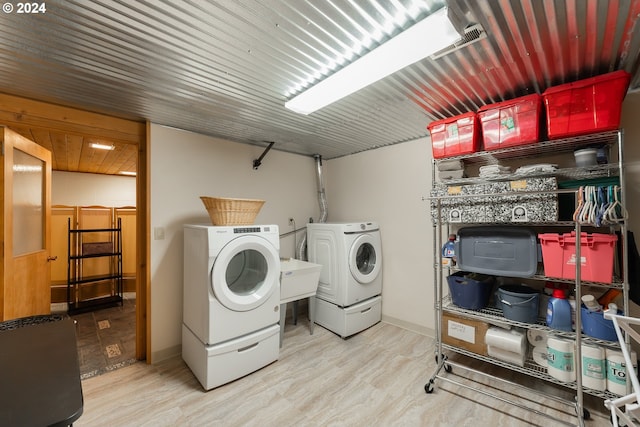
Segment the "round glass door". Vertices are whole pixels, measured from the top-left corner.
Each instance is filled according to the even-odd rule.
[[[277,288],[279,277],[279,255],[272,245],[264,239],[258,236],[242,236],[228,243],[222,250],[214,262],[212,273],[212,288],[217,299],[227,308],[237,311],[247,311],[262,305],[273,293]]]
[[[349,267],[354,278],[361,283],[368,283],[374,280],[378,275],[380,268],[380,259],[379,261],[380,248],[378,240],[367,234],[358,237],[355,241],[350,250]]]

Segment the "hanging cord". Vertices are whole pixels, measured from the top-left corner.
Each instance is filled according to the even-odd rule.
[[[294,238],[293,255],[294,260],[296,256],[297,240],[296,232],[294,232],[293,235]],[[297,229],[294,217],[289,220],[293,223],[293,230],[297,230]]]

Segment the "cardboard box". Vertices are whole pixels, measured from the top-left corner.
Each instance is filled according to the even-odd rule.
[[[458,196],[481,194],[485,194],[486,190],[485,184],[470,184],[459,186],[436,185],[431,192],[431,197],[442,197],[441,201],[440,218],[441,224],[454,223],[479,223],[486,222],[485,212],[487,203],[485,197],[473,197],[463,198]],[[433,224],[437,223],[438,213],[436,200],[431,200],[431,212]],[[455,196],[450,198],[447,196]]]
[[[556,177],[547,177],[545,178],[526,178],[505,182],[498,182],[486,184],[487,193],[497,195],[488,197],[486,203],[485,217],[487,222],[521,223],[534,222],[556,222],[558,218],[558,204],[557,195],[552,193],[546,194],[527,195],[522,193],[534,191],[555,191],[557,187]]]
[[[114,252],[114,246],[112,242],[95,242],[91,243],[82,243],[82,255],[84,256],[91,255],[110,254]]]
[[[485,336],[490,324],[481,321],[463,317],[447,312],[443,312],[442,325],[442,343],[467,350],[480,355],[487,356],[487,347],[485,343]]]
[[[524,177],[518,180],[493,182],[484,184],[471,184],[455,186],[438,184],[431,191],[431,197],[441,197],[440,219],[442,224],[453,223],[467,224],[476,223],[517,223],[540,222],[556,222],[558,218],[558,199],[555,193],[527,195],[523,193],[537,191],[555,191],[558,187],[555,177],[534,178]],[[437,224],[437,206],[435,200],[431,200],[431,214],[433,223]],[[468,197],[449,197],[450,196],[470,196]],[[486,197],[476,196],[486,194]]]

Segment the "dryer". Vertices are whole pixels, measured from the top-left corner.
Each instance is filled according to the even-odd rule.
[[[378,224],[374,222],[353,222],[351,223],[311,223],[307,225],[307,248],[309,261],[322,265],[316,299],[317,306],[316,319],[317,323],[345,337],[365,329],[381,320],[382,264],[381,238]]]
[[[279,353],[279,282],[280,270],[278,225],[226,226],[184,225],[183,335],[182,356],[205,389],[210,389],[250,373],[276,360]]]

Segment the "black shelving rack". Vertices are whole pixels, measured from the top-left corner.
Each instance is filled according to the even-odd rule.
[[[86,229],[72,228],[71,219],[68,219],[68,249],[67,290],[68,314],[75,314],[113,306],[122,305],[123,301],[122,247],[122,236],[121,219],[117,220],[116,228]],[[87,276],[84,273],[84,260],[95,258],[109,258],[109,273]],[[82,287],[91,284],[95,284],[101,282],[110,282],[110,294],[105,296],[82,299]],[[95,233],[107,233],[108,239],[98,242],[85,242],[85,238]]]

